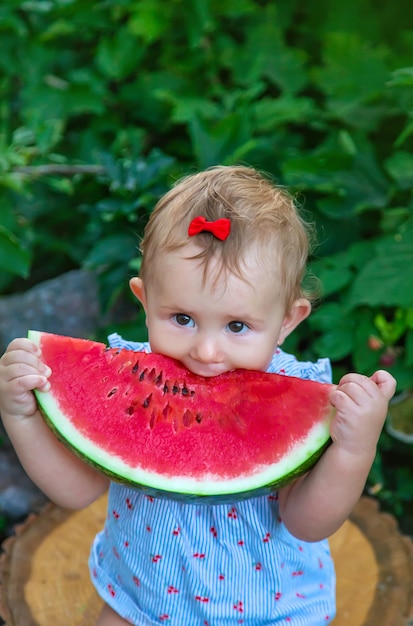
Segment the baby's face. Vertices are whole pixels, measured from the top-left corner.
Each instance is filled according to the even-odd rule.
[[[256,265],[251,258],[245,258],[246,282],[229,272],[216,279],[217,259],[210,263],[205,284],[203,280],[204,267],[197,260],[184,258],[200,251],[190,243],[185,249],[163,255],[156,263],[150,281],[143,286],[143,297],[132,288],[145,306],[148,331],[152,351],[180,360],[193,373],[208,377],[239,368],[266,371],[276,347],[289,333],[289,316],[285,317],[285,301],[280,295],[281,290],[267,264]]]

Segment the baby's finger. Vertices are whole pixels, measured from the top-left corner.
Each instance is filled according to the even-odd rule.
[[[356,405],[362,406],[368,396],[372,401],[377,394],[377,385],[371,380],[366,377],[352,378],[344,377],[340,382],[336,389],[332,391],[330,396],[333,404],[338,405],[350,401]]]
[[[24,394],[35,389],[38,389],[42,391],[46,391],[50,389],[50,383],[47,377],[36,374],[29,374],[24,376],[18,377],[11,381],[10,386],[10,390],[17,395]]]
[[[22,350],[14,350],[5,354],[2,359],[2,364],[7,370],[7,378],[10,380],[17,376],[22,376],[32,372],[33,370],[45,376],[50,376],[51,371],[49,367],[43,364],[39,356],[33,353]]]
[[[16,338],[11,341],[8,346],[6,352],[9,352],[17,350],[22,350],[26,352],[30,352],[37,355],[40,355],[40,349],[35,343],[30,340],[26,338]]]

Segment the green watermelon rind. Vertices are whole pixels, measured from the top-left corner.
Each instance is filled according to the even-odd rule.
[[[51,393],[34,390],[40,410],[45,420],[60,441],[82,459],[115,481],[143,491],[156,497],[168,497],[175,500],[198,502],[219,503],[263,495],[274,491],[290,483],[311,469],[331,442],[329,431],[330,415],[314,426],[304,439],[297,443],[290,453],[277,463],[256,471],[254,475],[227,479],[223,476],[204,476],[201,481],[187,476],[168,476],[155,474],[138,467],[130,467],[120,458],[106,452],[82,435],[63,414]]]

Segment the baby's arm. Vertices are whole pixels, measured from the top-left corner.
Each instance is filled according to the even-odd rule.
[[[337,530],[347,518],[360,497],[376,454],[377,443],[387,414],[388,404],[395,391],[396,381],[387,371],[379,370],[370,378],[357,374],[347,374],[332,391],[330,397],[331,402],[336,409],[336,414],[331,425],[331,433],[332,443],[312,470],[291,485],[281,490],[279,494],[280,515],[290,532],[302,540],[317,541],[329,536]]]
[[[44,421],[37,407],[33,389],[37,389],[47,391],[50,386],[48,379],[50,372],[41,362],[41,355],[37,346],[27,339],[22,338],[13,340],[0,360],[0,411],[3,423],[18,456],[27,474],[50,499],[61,506],[71,508],[81,508],[86,506],[106,490],[108,483],[108,479],[91,467],[87,465],[62,445],[53,434]]]

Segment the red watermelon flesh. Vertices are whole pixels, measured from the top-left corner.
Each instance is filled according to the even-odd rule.
[[[286,484],[311,467],[329,442],[329,425],[333,410],[328,399],[331,385],[287,376],[246,370],[236,370],[211,378],[194,375],[177,361],[161,355],[106,347],[103,343],[31,331],[28,337],[41,347],[43,362],[52,368],[50,392],[36,392],[39,406],[48,423],[62,441],[78,454],[116,480],[180,499],[192,499],[198,496],[214,501],[257,495]]]

